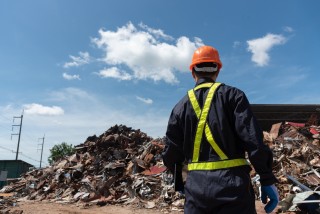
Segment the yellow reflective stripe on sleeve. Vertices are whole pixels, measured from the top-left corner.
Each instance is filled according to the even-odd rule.
[[[235,167],[239,166],[248,165],[248,161],[247,163],[246,159],[240,158],[240,159],[222,160],[223,161],[209,162],[191,163],[188,164],[188,169],[189,171],[194,170],[214,170],[228,168]]]
[[[225,154],[216,143],[214,139],[210,129],[208,125],[209,124],[206,124],[205,129],[205,131],[206,137],[208,141],[214,150],[218,155],[221,159],[222,160],[228,159],[228,158]]]
[[[197,162],[199,158],[200,146],[202,139],[204,128],[206,123],[207,117],[211,104],[212,99],[215,91],[220,84],[218,83],[210,87],[210,88],[205,101],[204,106],[201,112],[197,128],[196,133],[194,144],[194,146],[192,162]]]

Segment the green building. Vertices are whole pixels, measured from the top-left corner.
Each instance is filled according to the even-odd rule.
[[[0,160],[0,188],[1,188],[6,185],[7,185],[7,180],[9,179],[19,178],[21,175],[22,174],[28,171],[30,167],[32,167],[34,166],[30,164],[21,160]]]

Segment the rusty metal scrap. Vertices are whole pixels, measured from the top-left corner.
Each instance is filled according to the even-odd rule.
[[[75,146],[76,153],[43,169],[35,169],[25,174],[17,181],[0,189],[1,193],[14,193],[15,199],[62,201],[68,203],[94,203],[100,206],[111,204],[129,204],[148,209],[157,208],[165,211],[174,210],[183,211],[184,195],[174,190],[173,177],[163,164],[161,154],[164,148],[164,139],[153,139],[143,132],[121,125],[115,125],[99,136],[90,136],[82,144]],[[299,123],[287,122],[274,124],[269,132],[264,132],[264,141],[272,149],[274,156],[273,171],[280,183],[276,183],[279,193],[283,210],[292,210],[294,198],[300,193],[319,190],[320,182],[320,126],[316,126],[314,121],[310,121],[311,125]],[[259,177],[253,170],[251,174],[254,187],[258,199]],[[300,206],[295,206],[298,210]]]
[[[299,194],[305,192],[316,191],[320,189],[320,147],[319,140],[320,126],[315,126],[316,122],[313,120],[310,122],[305,124],[301,123],[287,122],[275,124],[272,127],[270,133],[264,132],[264,142],[269,145],[273,152],[274,156],[273,171],[279,182],[276,184],[279,191],[281,201],[282,211],[292,211],[295,209],[299,209],[295,211],[301,211],[303,206],[294,206],[292,203]],[[309,202],[300,202],[304,204]]]
[[[172,203],[176,200],[182,199],[176,196],[173,189],[171,173],[167,171],[162,161],[161,154],[164,148],[164,144],[162,139],[153,139],[143,132],[121,125],[115,125],[99,136],[94,135],[87,138],[85,142],[79,145],[75,146],[76,153],[57,162],[52,165],[42,169],[35,169],[23,175],[19,181],[3,188],[0,192],[15,192],[15,198],[25,198],[28,200],[39,200],[62,201],[73,203],[78,202],[87,203],[91,202],[101,206],[108,204],[115,204],[120,203],[127,204],[131,203],[146,208],[152,208],[171,209]]]
[[[20,214],[24,212],[22,210],[18,210],[12,211],[10,209],[18,204],[16,199],[12,199],[13,193],[0,193],[0,214]]]

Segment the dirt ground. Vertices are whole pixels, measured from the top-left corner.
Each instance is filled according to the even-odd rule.
[[[19,202],[17,206],[9,210],[11,211],[18,210],[23,210],[23,214],[137,214],[135,213],[144,214],[161,214],[165,213],[160,210],[152,209],[141,209],[128,205],[127,206],[111,205],[101,206],[93,205],[86,207],[82,205],[68,204],[64,204],[49,202],[29,201],[27,202]],[[169,213],[176,214],[181,214],[182,212],[175,211]]]
[[[73,204],[65,204],[49,202],[29,201],[25,202],[18,202],[17,206],[11,209],[11,211],[18,210],[23,210],[23,214],[98,214],[96,213],[103,214],[133,214],[137,213],[142,214],[160,214],[169,213],[160,210],[152,209],[141,209],[134,207],[130,206],[126,206],[108,205],[100,207],[96,205],[92,205],[88,207],[84,207],[79,205]],[[265,213],[263,209],[263,204],[259,201],[257,201],[256,204],[258,214],[262,214]],[[181,214],[184,212],[175,211],[171,211],[170,214]]]

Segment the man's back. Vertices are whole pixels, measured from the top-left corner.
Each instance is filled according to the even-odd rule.
[[[205,46],[195,51],[190,68],[196,83],[195,88],[188,91],[187,95],[182,98],[172,110],[169,120],[166,135],[166,147],[163,154],[164,164],[174,173],[175,166],[187,161],[188,171],[185,187],[186,200],[185,205],[185,213],[212,213],[227,214],[234,213],[255,214],[255,198],[249,174],[250,168],[245,158],[247,153],[249,160],[260,177],[260,183],[268,189],[268,194],[272,192],[273,202],[266,210],[273,210],[277,202],[276,191],[273,187],[276,180],[272,172],[272,152],[263,142],[262,133],[251,111],[250,106],[245,94],[237,88],[215,82],[222,65],[217,51],[213,47]]]

